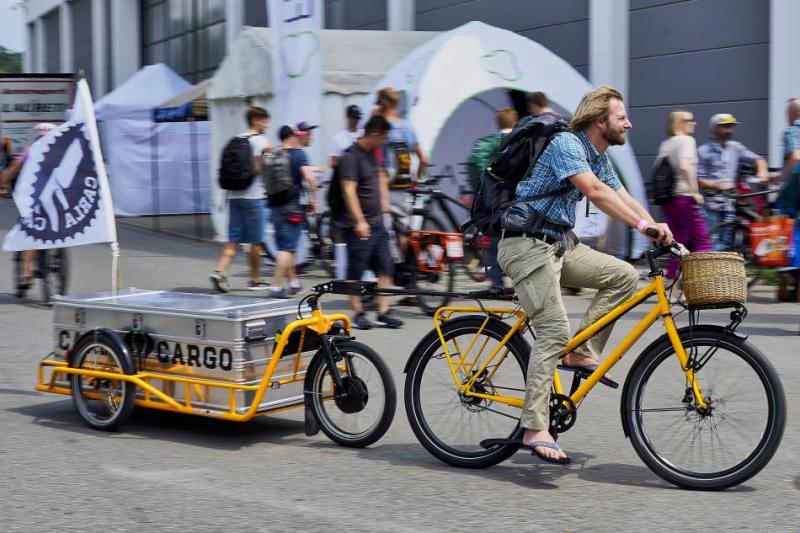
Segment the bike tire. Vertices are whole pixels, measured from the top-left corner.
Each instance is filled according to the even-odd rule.
[[[22,252],[14,252],[12,260],[12,286],[15,296],[20,299],[24,297],[26,292],[26,288],[22,286],[22,274],[23,270],[22,257]]]
[[[78,374],[71,374],[70,379],[73,403],[84,422],[93,429],[104,431],[117,431],[129,418],[134,406],[136,385],[127,381],[119,381],[112,398],[108,395],[109,380],[85,377]],[[81,337],[71,352],[70,367],[107,371],[131,375],[135,373],[134,363],[126,347],[116,335],[107,330],[95,330]],[[93,395],[105,394],[106,398],[100,401],[83,396],[85,390]],[[92,365],[87,360],[89,354],[95,358]]]
[[[356,341],[337,341],[334,345],[337,353],[342,355],[342,360],[346,361],[351,355],[347,370],[342,373],[342,380],[355,388],[342,393],[334,391],[332,399],[330,392],[334,387],[326,359],[321,353],[317,355],[309,366],[308,373],[310,380],[307,384],[306,394],[310,407],[324,434],[333,441],[343,446],[360,448],[373,444],[381,438],[389,428],[394,417],[396,406],[396,389],[389,369],[381,357],[369,347]],[[383,393],[382,403],[378,404],[373,421],[368,421],[365,428],[354,429],[345,426],[359,423],[356,416],[363,412],[371,403],[375,408],[376,390]],[[352,366],[352,356],[356,356],[364,360],[365,364],[359,368]],[[377,381],[373,381],[371,387],[366,380],[377,374]],[[368,365],[372,367],[368,376],[364,371]],[[342,421],[333,420],[337,417],[341,417]]]
[[[37,267],[38,271],[36,277],[40,277],[40,286],[42,299],[45,305],[50,305],[52,297],[55,293],[55,285],[54,272],[52,266],[52,260],[53,252],[50,250],[40,250],[37,254]]]
[[[711,414],[704,416],[691,406],[694,400],[690,387],[676,362],[673,347],[665,334],[643,351],[630,371],[622,394],[621,409],[623,424],[635,450],[644,463],[661,478],[679,487],[701,490],[721,490],[743,483],[763,469],[777,450],[785,428],[786,408],[783,387],[774,368],[761,352],[744,339],[717,326],[701,326],[678,330],[682,343],[688,349],[717,347],[711,358],[697,373],[701,389],[710,396],[705,400],[712,406]],[[761,425],[760,437],[753,447],[747,442],[743,450],[715,453],[713,446],[724,446],[723,439],[735,431],[734,445],[742,443],[751,435],[760,435],[758,430],[748,431],[746,424]],[[670,382],[664,406],[675,404],[675,408],[658,406],[653,400],[659,394],[646,392],[654,375],[660,376],[659,369],[668,367],[659,383]],[[693,438],[680,440],[677,446],[669,445],[681,429],[690,431]],[[757,392],[749,396],[748,382],[741,376],[750,375],[754,376],[753,389]],[[747,413],[733,425],[740,405],[746,405]],[[700,461],[732,464],[697,467]],[[668,433],[658,432],[659,423],[670,429]],[[710,443],[704,443],[705,435],[709,435]],[[677,456],[689,454],[683,460]],[[765,412],[758,412],[760,406]]]
[[[409,243],[406,253],[406,263],[411,271],[409,288],[423,290],[436,290],[446,292],[452,292],[454,287],[456,266],[453,261],[446,261],[443,270],[437,273],[422,273],[417,266],[417,258]],[[432,296],[426,296],[417,294],[416,301],[418,306],[427,316],[433,316],[440,307],[448,305],[450,301],[450,297]],[[442,232],[446,231],[440,219],[434,215],[428,213],[423,220],[422,225],[423,230]],[[436,284],[436,286],[428,286],[427,283]],[[443,279],[442,285],[438,282]]]
[[[66,295],[68,290],[69,282],[69,262],[67,250],[63,248],[56,249],[56,273],[57,281],[56,285],[59,295]]]
[[[741,254],[744,258],[748,289],[756,285],[762,276],[764,267],[757,264],[757,258],[752,254],[749,242],[747,242],[746,228],[735,221],[729,221],[716,224],[709,229],[709,238],[713,240],[713,236],[718,234],[724,229],[731,228],[734,233],[733,238],[733,245],[731,251]]]
[[[524,430],[520,427],[516,408],[510,408],[517,420],[513,423],[513,417],[497,414],[499,420],[506,422],[499,434],[493,434],[494,430],[488,420],[478,419],[481,413],[496,413],[485,408],[492,406],[489,401],[461,396],[456,392],[437,331],[433,330],[419,342],[410,356],[405,369],[406,375],[404,397],[407,416],[415,436],[425,449],[438,459],[453,466],[469,468],[483,468],[495,465],[512,456],[519,447],[513,444],[499,444],[485,450],[478,443],[485,438],[521,439]],[[479,428],[484,428],[484,435],[474,437],[475,442],[465,442],[474,436],[473,432],[460,444],[446,441],[450,439],[434,428],[439,426],[436,414],[425,408],[422,396],[423,380],[427,369],[431,375],[436,369],[430,366],[435,360],[444,365],[442,382],[434,385],[434,389],[455,395],[458,407],[465,411],[455,412],[451,409],[441,414],[442,425],[455,422],[465,429],[470,414],[475,415]],[[446,343],[463,335],[475,335],[486,321],[483,333],[490,341],[498,342],[504,338],[510,329],[509,325],[496,318],[490,318],[487,323],[485,316],[472,315],[456,318],[446,322],[440,329]],[[504,369],[500,379],[519,373],[519,386],[524,392],[530,347],[520,334],[510,339],[506,345],[515,362],[515,367],[507,354],[497,367],[508,361],[508,367]],[[449,407],[452,401],[445,398],[438,403]],[[492,379],[499,374],[499,370],[494,370]],[[488,387],[497,388],[495,384],[488,382]],[[480,345],[480,340],[473,345]]]
[[[473,238],[469,238],[465,235],[465,240],[464,257],[462,263],[463,268],[468,277],[474,282],[483,283],[489,278],[488,252],[483,246],[482,242],[483,237],[479,235]]]
[[[334,248],[334,241],[332,228],[333,222],[332,217],[330,212],[324,212],[316,216],[314,235],[310,235],[312,243],[312,248],[315,259],[329,277],[333,277],[335,273]]]

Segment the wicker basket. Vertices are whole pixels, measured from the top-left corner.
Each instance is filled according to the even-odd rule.
[[[747,296],[747,284],[743,258],[739,253],[721,252],[712,253],[696,253],[683,256],[681,260],[681,266],[683,274],[683,288],[687,302],[690,306],[745,303]]]

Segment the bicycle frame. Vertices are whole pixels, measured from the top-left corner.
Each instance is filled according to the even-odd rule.
[[[514,335],[523,333],[528,326],[528,317],[521,309],[473,307],[441,307],[434,316],[435,327],[449,365],[456,389],[465,396],[480,398],[522,408],[525,399],[497,394],[487,394],[471,391],[474,385]],[[574,405],[578,405],[599,381],[659,318],[663,319],[666,332],[686,377],[692,388],[698,409],[706,410],[706,404],[694,371],[688,365],[688,357],[682,345],[673,319],[662,276],[657,274],[648,285],[627,301],[612,310],[568,341],[567,346],[559,353],[560,358],[583,344],[602,329],[608,326],[652,296],[657,295],[657,302],[651,310],[607,357],[599,363],[598,368],[569,396]],[[455,313],[486,313],[486,319],[464,352],[455,344],[461,356],[458,361],[454,360],[442,333],[441,325]],[[506,335],[475,371],[475,366],[482,357],[488,341],[484,342],[474,359],[469,355],[479,337],[493,315],[517,316],[517,320]],[[553,380],[553,389],[556,394],[565,394],[559,375],[556,370]],[[468,380],[459,380],[459,370],[463,370],[465,376],[470,376]],[[510,349],[506,349],[497,365],[508,355]],[[472,359],[470,364],[465,355]]]

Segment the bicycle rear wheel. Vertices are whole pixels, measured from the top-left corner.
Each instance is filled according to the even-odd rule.
[[[49,250],[41,250],[38,255],[39,269],[39,275],[41,279],[41,288],[43,301],[47,304],[51,303],[53,296],[66,294],[68,278],[66,251],[62,248]]]
[[[711,357],[695,374],[710,410],[702,412],[697,408],[691,385],[685,378],[671,344],[665,336],[646,348],[634,365],[626,382],[622,400],[623,424],[637,453],[647,466],[666,481],[690,489],[720,490],[742,483],[764,468],[778,448],[784,429],[786,412],[783,388],[773,367],[760,351],[739,337],[714,326],[700,326],[693,329],[685,328],[679,331],[684,347],[699,360]]]
[[[324,357],[317,355],[307,370],[311,380],[307,382],[306,398],[323,432],[334,442],[346,447],[363,447],[372,444],[381,438],[391,425],[396,407],[396,389],[388,367],[376,352],[364,344],[352,341],[335,342],[336,352],[342,357],[338,363],[342,380],[342,387],[337,387]]]
[[[462,264],[466,273],[471,280],[480,283],[485,282],[488,278],[488,251],[484,244],[484,237],[479,234],[476,235],[464,236],[465,243],[464,256]]]
[[[512,439],[521,438],[523,431],[519,424],[520,409],[496,401],[467,396],[456,388],[448,361],[435,329],[421,341],[412,353],[406,366],[405,405],[410,425],[420,443],[433,455],[444,462],[458,467],[481,468],[498,464],[516,452],[517,445],[503,444],[486,449],[478,443],[489,438]],[[460,381],[466,383],[498,346],[511,327],[494,317],[487,321],[485,316],[467,316],[450,320],[442,326],[442,333],[451,357],[456,364],[463,360],[467,366],[473,361],[478,361],[472,368],[459,367],[457,374]],[[530,348],[520,335],[513,337],[497,354],[471,390],[478,393],[520,397],[524,396],[527,366]]]

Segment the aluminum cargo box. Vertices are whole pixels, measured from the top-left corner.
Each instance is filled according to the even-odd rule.
[[[55,351],[62,356],[85,331],[100,327],[111,329],[127,342],[138,371],[146,371],[236,384],[259,385],[271,360],[277,332],[296,319],[297,301],[222,295],[197,294],[150,290],[126,289],[112,295],[109,291],[58,298],[53,305]],[[299,355],[295,352],[282,356],[270,381],[270,386],[259,407],[259,412],[303,402],[302,379],[314,351],[303,352]],[[225,389],[193,385],[193,407],[226,410],[230,408],[229,392]],[[185,400],[184,385],[154,380],[153,384],[177,400]],[[252,402],[254,393],[249,391],[235,391],[236,412],[245,412]],[[147,333],[152,342],[132,347],[131,332]],[[296,378],[297,382],[278,386],[277,380]]]

